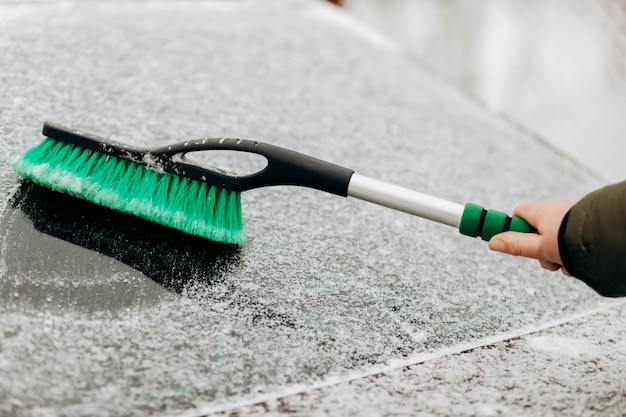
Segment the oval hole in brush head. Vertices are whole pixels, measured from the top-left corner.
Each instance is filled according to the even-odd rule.
[[[252,175],[262,171],[267,167],[268,163],[267,159],[263,156],[252,152],[223,150],[211,150],[209,151],[200,151],[185,153],[180,156],[181,160],[187,163],[224,174],[232,176],[240,177]]]

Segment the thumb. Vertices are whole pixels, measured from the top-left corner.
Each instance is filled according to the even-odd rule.
[[[492,250],[505,253],[516,256],[520,256],[529,258],[538,259],[541,253],[541,236],[533,233],[505,232],[493,237],[489,242],[489,248]]]

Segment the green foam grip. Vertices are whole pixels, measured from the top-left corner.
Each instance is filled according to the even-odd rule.
[[[512,231],[526,233],[536,233],[536,230],[530,224],[520,217],[516,216],[510,217],[505,213],[494,210],[486,210],[481,206],[470,203],[466,203],[459,227],[459,231],[463,234],[468,236],[475,237],[480,236],[483,240],[488,241],[496,234],[507,231]]]

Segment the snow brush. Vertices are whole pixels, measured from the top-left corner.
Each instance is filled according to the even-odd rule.
[[[252,140],[227,138],[191,140],[171,145],[148,149],[133,147],[46,121],[42,132],[45,138],[22,156],[10,161],[14,170],[24,178],[45,187],[81,198],[97,204],[212,240],[229,244],[240,244],[247,240],[242,218],[241,192],[258,187],[281,185],[304,186],[346,197],[350,196],[458,228],[462,234],[487,240],[502,231],[537,232],[525,220],[469,203],[462,205],[360,175],[349,169],[283,148]],[[212,150],[248,152],[264,156],[268,164],[260,171],[247,175],[237,175],[215,168],[200,165],[185,158],[186,153]]]

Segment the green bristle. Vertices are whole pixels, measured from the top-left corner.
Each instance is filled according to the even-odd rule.
[[[247,238],[243,225],[241,206],[241,193],[209,185],[203,182],[155,170],[142,165],[46,137],[42,142],[29,150],[20,158],[12,160],[12,166],[21,176],[41,185],[120,211],[128,213],[154,222],[223,243],[236,244],[245,242]]]

